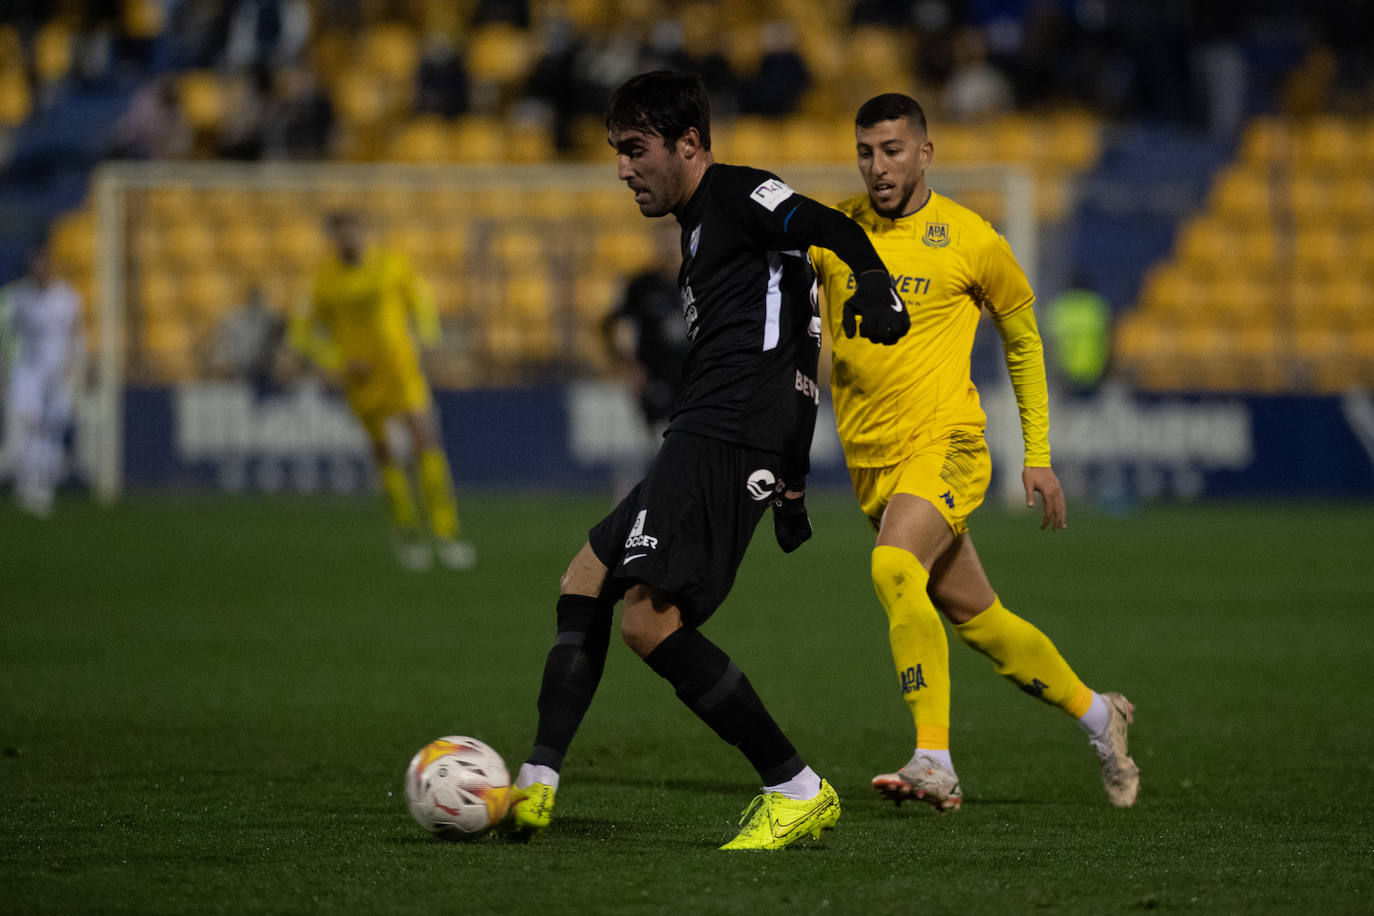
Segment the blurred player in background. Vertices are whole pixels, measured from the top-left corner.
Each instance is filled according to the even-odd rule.
[[[963,795],[949,752],[950,684],[944,614],[964,642],[992,658],[997,670],[1030,694],[1077,718],[1100,758],[1102,778],[1111,803],[1120,807],[1135,804],[1139,769],[1127,755],[1127,730],[1134,708],[1120,693],[1098,694],[1084,685],[1043,632],[1004,607],[989,583],[968,533],[967,518],[983,500],[992,468],[984,438],[985,417],[970,375],[970,355],[980,313],[986,309],[999,331],[1019,410],[1026,453],[1022,477],[1028,508],[1038,492],[1043,502],[1042,529],[1064,529],[1067,517],[1064,495],[1049,460],[1047,388],[1042,344],[1032,308],[1034,294],[1005,240],[979,215],[928,189],[924,173],[934,154],[922,108],[909,96],[885,93],[863,104],[856,116],[858,165],[868,192],[837,207],[863,226],[886,264],[911,315],[912,330],[896,347],[876,347],[864,338],[851,308],[837,309],[854,287],[854,277],[829,251],[813,250],[813,259],[828,302],[827,318],[834,345],[832,389],[838,427],[859,505],[879,533],[871,559],[872,582],[888,616],[891,648],[903,695],[916,723],[916,748],[911,760],[898,771],[873,778],[874,789],[891,799],[917,798],[942,810],[959,808]]]
[[[677,285],[677,273],[680,262],[676,234],[666,229],[656,234],[657,254],[654,264],[629,279],[619,302],[603,319],[600,329],[608,351],[618,363],[632,367],[631,380],[647,433],[655,450],[665,431],[677,397],[689,344],[682,321],[682,310]],[[644,469],[642,460],[617,470],[616,497],[621,499],[642,475]]]
[[[56,486],[63,472],[64,439],[72,420],[74,391],[84,366],[84,340],[80,297],[70,285],[55,275],[49,254],[40,251],[30,255],[25,276],[0,291],[0,315],[5,332],[5,344],[0,351],[9,366],[6,407],[12,436],[7,449],[14,473],[16,500],[22,509],[41,518],[51,514]]]
[[[325,228],[332,250],[316,271],[309,309],[293,318],[290,334],[295,347],[310,357],[344,393],[347,401],[367,433],[374,452],[389,513],[395,531],[398,561],[407,569],[428,569],[432,557],[409,473],[412,465],[439,561],[450,568],[465,569],[475,565],[474,547],[458,539],[459,523],[448,461],[440,445],[430,389],[421,369],[416,337],[427,345],[437,344],[441,327],[431,294],[403,255],[367,243],[362,216],[349,210],[329,214]],[[398,420],[408,434],[408,450],[402,450],[389,434],[388,425]]]
[[[557,607],[557,636],[547,658],[538,701],[539,718],[533,749],[516,776],[511,817],[516,831],[529,837],[548,827],[565,755],[596,690],[607,654],[613,606],[623,598],[621,633],[627,643],[719,737],[738,748],[758,773],[764,790],[744,812],[740,833],[722,849],[778,849],[834,826],[840,815],[839,796],[801,758],[737,665],[699,630],[726,598],[758,521],[772,503],[777,541],[788,552],[811,536],[802,495],[819,396],[815,378],[821,340],[813,275],[804,253],[814,243],[834,249],[860,278],[853,304],[866,314],[864,332],[892,343],[905,331],[906,316],[892,290],[886,270],[861,228],[837,212],[796,194],[776,176],[756,169],[714,163],[710,148],[709,103],[703,82],[694,75],[655,71],[632,78],[613,94],[607,117],[608,138],[617,155],[618,171],[645,217],[675,216],[680,228],[679,300],[689,344],[681,391],[661,449],[644,479],[597,525],[563,576]],[[787,639],[784,619],[777,637]]]

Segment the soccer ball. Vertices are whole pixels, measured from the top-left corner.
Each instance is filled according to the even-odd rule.
[[[428,831],[447,839],[474,839],[486,833],[503,819],[509,806],[510,777],[502,758],[482,741],[467,736],[447,736],[430,742],[415,754],[407,769],[405,786],[409,809],[416,821]]]

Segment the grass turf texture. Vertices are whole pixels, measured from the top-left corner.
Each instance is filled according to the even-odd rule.
[[[1141,910],[1368,912],[1374,887],[1369,611],[1374,604],[1370,506],[1254,506],[1154,509],[1126,519],[1076,512],[1066,533],[1041,534],[1037,514],[980,510],[974,538],[1004,602],[1044,628],[1090,685],[1124,691],[1139,707],[1131,748],[1144,773],[1139,808],[1121,812],[1106,805],[1093,756],[1074,723],[999,679],[985,659],[953,640],[954,754],[968,800],[957,815],[880,802],[867,780],[906,761],[912,739],[866,568],[871,535],[845,494],[812,497],[816,539],[790,558],[777,551],[765,518],[731,598],[704,630],[738,660],[805,757],[840,790],[845,814],[823,845],[759,854],[718,853],[755,790],[753,770],[679,704],[668,687],[615,641],[600,693],[571,751],[552,829],[530,846],[433,841],[409,819],[400,783],[409,756],[431,737],[466,732],[492,743],[515,769],[529,745],[559,574],[606,502],[582,497],[468,497],[463,519],[481,554],[475,572],[404,574],[391,564],[378,507],[364,500],[133,497],[113,511],[67,502],[47,524],[0,511],[0,912],[703,912],[1113,912]]]

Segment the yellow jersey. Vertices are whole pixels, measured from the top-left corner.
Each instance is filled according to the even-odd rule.
[[[348,265],[332,254],[316,270],[309,310],[293,327],[293,342],[324,368],[337,370],[356,360],[371,363],[378,371],[400,376],[419,373],[419,360],[408,320],[413,316],[419,337],[424,343],[436,343],[439,336],[438,316],[428,287],[417,277],[405,256],[376,247],[368,249],[359,265]]]
[[[912,319],[909,332],[893,346],[878,345],[858,336],[846,339],[842,330],[842,306],[856,288],[850,269],[829,250],[813,247],[811,255],[826,302],[827,323],[833,345],[831,388],[839,435],[850,467],[891,467],[927,443],[956,429],[975,429],[981,436],[986,420],[970,370],[972,348],[981,310],[987,310],[1001,332],[1021,413],[1027,466],[1049,466],[1048,403],[1042,347],[1031,308],[1035,295],[1005,239],[978,214],[932,190],[926,204],[910,215],[891,220],[875,212],[866,193],[842,202],[836,208],[861,224],[887,267]]]

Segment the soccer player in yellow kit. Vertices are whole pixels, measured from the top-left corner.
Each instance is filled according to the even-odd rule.
[[[431,565],[430,545],[425,537],[404,456],[397,454],[388,437],[387,425],[394,417],[406,427],[421,498],[440,561],[451,568],[466,569],[475,564],[475,552],[470,544],[458,540],[458,518],[448,462],[439,443],[430,390],[420,366],[411,319],[422,343],[437,343],[440,327],[432,296],[403,255],[367,244],[361,216],[349,210],[329,214],[325,229],[333,250],[317,268],[309,310],[293,319],[291,335],[294,346],[310,357],[341,389],[371,442],[388,508],[397,536],[397,558],[405,568],[423,569]]]
[[[891,800],[919,799],[943,811],[959,808],[963,793],[949,753],[950,687],[947,637],[939,616],[948,619],[961,640],[991,658],[996,669],[1024,691],[1077,717],[1099,757],[1104,786],[1112,804],[1125,808],[1136,802],[1140,771],[1127,754],[1127,726],[1133,719],[1133,705],[1119,693],[1098,694],[1084,685],[1045,634],[1004,606],[988,581],[968,532],[967,518],[984,499],[992,467],[984,438],[985,416],[970,376],[971,349],[980,315],[986,309],[999,331],[1018,406],[1025,446],[1024,488],[1028,507],[1039,493],[1043,501],[1042,529],[1063,529],[1067,518],[1064,494],[1049,462],[1047,389],[1042,345],[1032,308],[1034,295],[1006,240],[977,214],[928,188],[924,176],[933,154],[923,111],[911,97],[895,93],[876,96],[859,109],[856,119],[857,157],[868,191],[837,206],[864,228],[887,267],[911,317],[910,333],[891,347],[876,346],[856,333],[856,316],[835,306],[851,296],[855,279],[833,253],[815,247],[811,255],[828,304],[827,321],[833,343],[832,393],[839,432],[859,504],[879,534],[871,558],[872,582],[889,619],[889,637],[900,686],[916,725],[916,748],[902,769],[873,778],[874,789]]]

